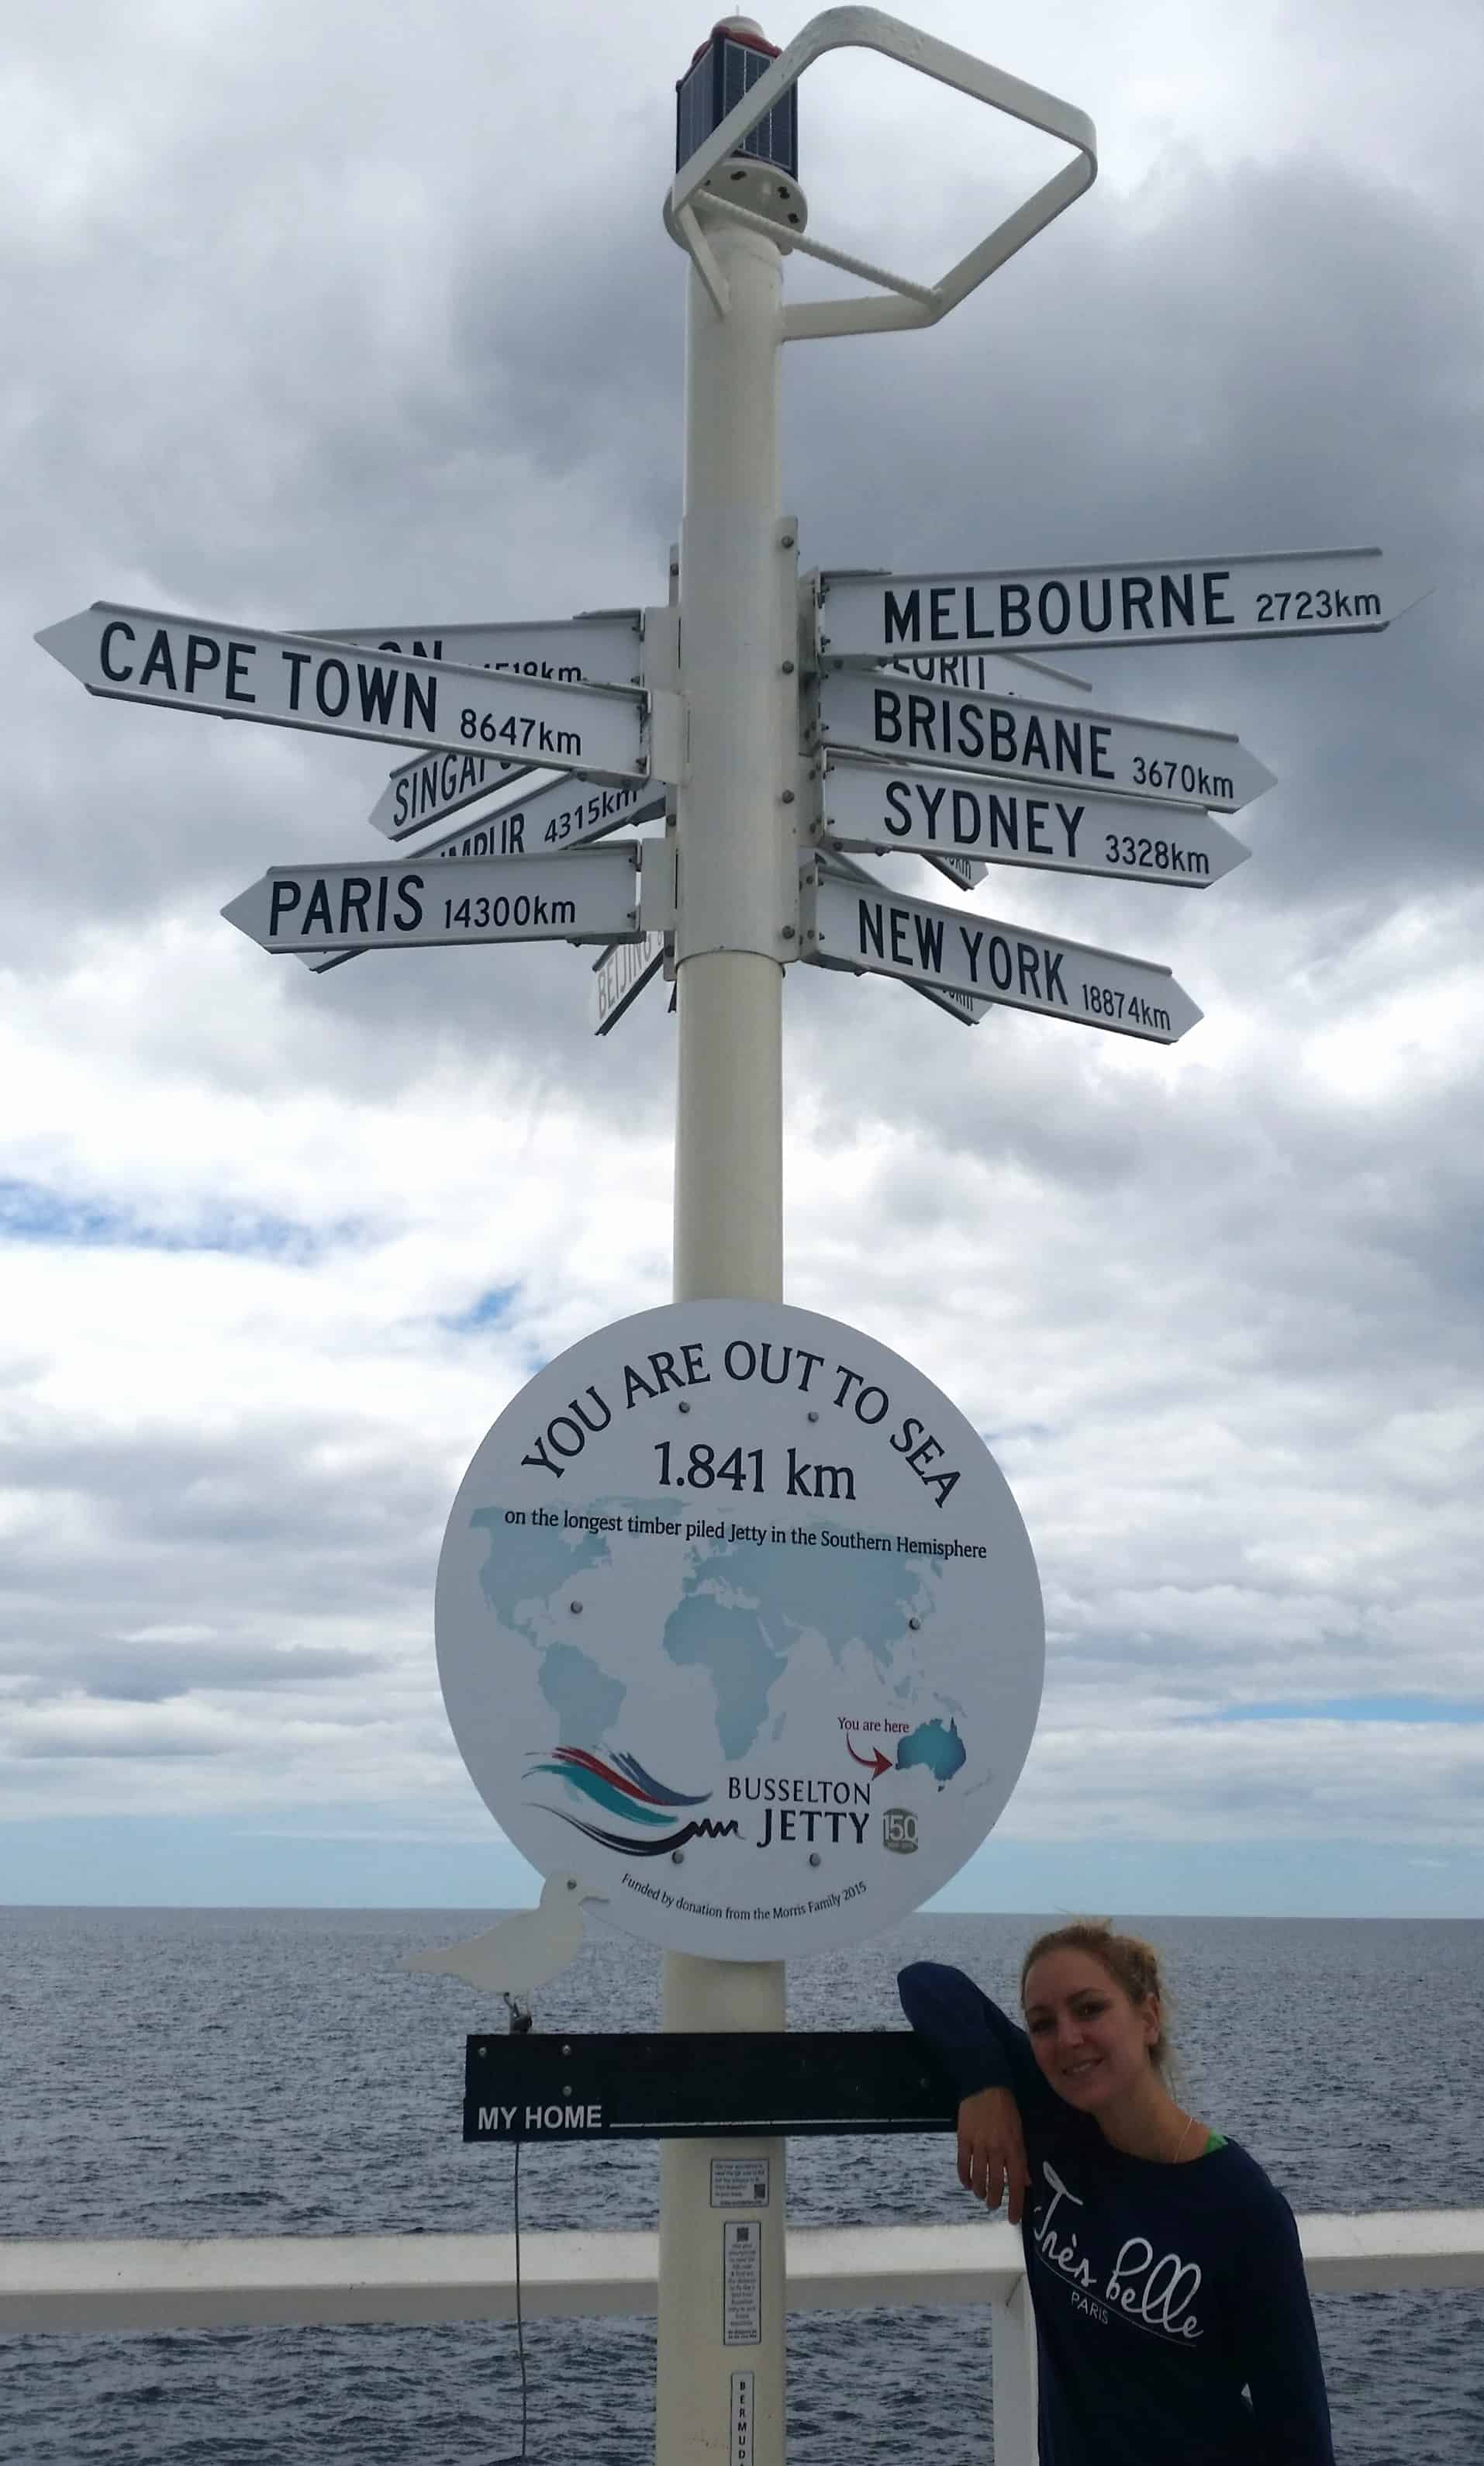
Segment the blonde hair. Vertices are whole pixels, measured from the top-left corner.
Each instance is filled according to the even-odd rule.
[[[1109,1920],[1081,1918],[1042,1934],[1028,1948],[1022,1964],[1020,1985],[1023,2007],[1026,1981],[1033,1964],[1046,1954],[1065,1949],[1081,1951],[1096,1961],[1136,2007],[1152,1997],[1158,2001],[1160,2022],[1158,2036],[1149,2049],[1150,2062],[1162,2078],[1169,2078],[1173,2058],[1163,2017],[1167,2003],[1158,1956],[1154,1947],[1142,1939],[1117,1932]]]

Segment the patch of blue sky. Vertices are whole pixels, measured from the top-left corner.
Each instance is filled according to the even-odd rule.
[[[521,1288],[517,1285],[488,1287],[464,1311],[443,1315],[439,1323],[454,1334],[469,1334],[500,1327],[509,1319],[519,1299]]]
[[[982,1429],[978,1433],[992,1454],[998,1456],[1009,1453],[1017,1447],[1043,1445],[1053,1441],[1060,1435],[1057,1425],[1036,1421],[1025,1421],[1007,1425],[1001,1429]]]
[[[135,1208],[104,1199],[64,1196],[34,1182],[0,1177],[0,1241],[50,1244],[85,1248],[127,1248],[176,1253],[208,1252],[264,1257],[304,1264],[356,1235],[354,1226],[311,1227],[278,1216],[222,1206],[206,1207],[169,1223],[154,1222]]]
[[[1200,1724],[1323,1719],[1366,1722],[1447,1723],[1457,1725],[1484,1722],[1484,1698],[1453,1698],[1414,1693],[1362,1694],[1314,1699],[1285,1699],[1234,1705],[1218,1712],[1185,1716],[1186,1720]]]

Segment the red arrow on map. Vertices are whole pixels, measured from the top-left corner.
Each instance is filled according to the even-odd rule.
[[[867,1756],[858,1754],[846,1733],[847,1750],[855,1760],[871,1768],[873,1779],[892,1768],[892,1760],[876,1748]]]

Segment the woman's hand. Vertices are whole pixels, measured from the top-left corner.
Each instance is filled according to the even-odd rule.
[[[1008,2221],[1019,2225],[1029,2180],[1018,2104],[1011,2091],[989,2087],[962,2100],[957,2114],[957,2164],[960,2184],[994,2209],[1008,2190]]]

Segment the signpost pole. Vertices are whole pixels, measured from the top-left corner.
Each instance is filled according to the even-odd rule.
[[[678,1072],[675,1167],[674,1297],[782,1300],[781,966],[776,952],[778,919],[749,934],[761,888],[772,891],[794,841],[779,792],[786,751],[779,738],[779,408],[782,315],[780,249],[766,235],[723,226],[708,234],[728,302],[722,315],[694,267],[689,271],[681,609],[691,732],[690,766],[678,796],[679,887],[676,939]],[[785,2428],[784,2143],[673,2141],[661,2156],[657,2421],[658,2466],[783,2466]],[[663,2018],[666,2030],[779,2030],[784,2025],[784,1964],[712,1961],[673,1953],[664,1956]],[[731,2210],[711,2207],[711,2160],[720,2153],[766,2162],[767,2207]]]

